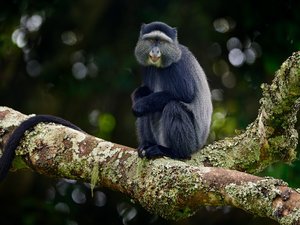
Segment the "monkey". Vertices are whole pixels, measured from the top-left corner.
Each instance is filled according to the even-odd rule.
[[[175,159],[190,159],[192,154],[203,147],[207,140],[210,129],[211,118],[213,110],[210,90],[205,73],[200,65],[194,56],[186,46],[179,44],[177,36],[177,29],[170,26],[162,22],[152,22],[148,24],[142,24],[138,40],[134,51],[137,62],[141,65],[142,75],[142,85],[134,90],[131,95],[132,103],[132,111],[136,118],[136,126],[139,145],[138,148],[138,155],[143,158],[151,159],[165,156]]]
[[[32,117],[31,117],[21,123],[13,132],[7,141],[4,147],[4,150],[0,159],[0,182],[2,182],[5,177],[6,177],[12,164],[13,160],[15,157],[15,152],[21,140],[24,136],[25,132],[34,128],[34,126],[38,124],[43,122],[50,123],[50,122],[63,125],[73,129],[75,130],[82,131],[81,128],[78,127],[70,122],[59,117],[57,117],[50,115],[37,115]]]

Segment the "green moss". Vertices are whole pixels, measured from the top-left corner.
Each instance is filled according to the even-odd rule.
[[[177,220],[178,220],[182,219],[187,218],[195,214],[195,211],[190,209],[189,207],[186,207],[182,209],[177,211],[175,214],[175,218],[172,219]]]
[[[24,161],[22,157],[18,156],[16,156],[13,162],[13,170],[23,169],[25,168],[29,168],[28,166]]]
[[[202,181],[199,175],[194,173],[193,169],[183,162],[169,160],[163,159],[148,161],[139,177],[139,190],[140,196],[137,196],[143,206],[151,212],[161,216],[166,219],[178,220],[181,219],[186,218],[192,215],[196,212],[197,208],[196,206],[191,207],[190,205],[180,204],[185,202],[197,193],[202,185]]]
[[[234,206],[242,208],[245,210],[250,211],[257,214],[257,215],[273,217],[274,213],[274,210],[272,206],[272,203],[275,197],[281,194],[281,191],[276,186],[285,184],[282,181],[274,179],[264,178],[266,179],[261,180],[257,182],[247,182],[239,185],[235,184],[230,184],[225,187],[225,190],[232,202]]]
[[[91,174],[91,194],[93,198],[93,191],[95,187],[96,186],[99,179],[99,166],[97,162],[93,167]]]

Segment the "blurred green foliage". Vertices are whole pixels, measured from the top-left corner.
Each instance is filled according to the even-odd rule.
[[[55,0],[49,1],[14,0],[0,2],[0,105],[8,106],[27,114],[34,113],[45,113],[60,116],[73,122],[91,134],[128,146],[136,147],[135,119],[131,113],[130,93],[140,84],[140,69],[134,58],[133,51],[138,36],[141,23],[160,20],[178,28],[180,42],[190,48],[205,70],[211,87],[214,103],[214,114],[209,142],[228,136],[234,135],[236,131],[244,129],[256,116],[261,94],[260,87],[261,83],[270,82],[275,71],[288,56],[300,49],[300,2],[290,0],[279,0],[271,2],[255,1],[216,1],[193,0],[185,1],[155,0],[151,1],[105,0]],[[65,224],[70,225],[85,224],[198,224],[201,220],[208,224],[277,224],[273,221],[257,218],[235,209],[224,208],[211,210],[203,209],[195,216],[185,221],[177,222],[166,221],[146,212],[123,196],[108,190],[96,189],[92,198],[90,191],[90,186],[72,181],[61,180],[56,181],[25,171],[12,174],[0,187],[1,211],[0,224]],[[279,164],[270,167],[262,174],[282,178],[293,186],[299,187],[300,164],[297,160],[292,166]]]

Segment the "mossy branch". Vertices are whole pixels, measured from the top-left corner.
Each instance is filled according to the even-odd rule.
[[[193,156],[192,160],[188,163],[192,165],[199,166],[203,165],[207,166],[222,167],[252,173],[256,173],[261,171],[271,164],[278,161],[290,163],[296,158],[296,154],[295,150],[298,142],[298,134],[295,129],[295,125],[297,121],[297,115],[300,104],[300,52],[296,52],[284,62],[276,73],[274,78],[271,84],[262,84],[263,96],[260,101],[261,105],[256,120],[248,126],[244,132],[234,137],[221,140],[209,145]]]
[[[279,180],[258,177],[239,171],[256,172],[277,161],[291,162],[295,157],[295,150],[297,143],[297,133],[294,129],[299,103],[300,52],[294,54],[285,62],[277,73],[271,85],[263,85],[263,96],[257,119],[249,125],[244,133],[232,138],[228,138],[211,144],[193,156],[191,160],[185,162],[162,158],[154,160],[139,159],[135,149],[113,143],[55,124],[38,124],[33,131],[27,133],[18,148],[14,168],[30,167],[41,174],[54,177],[61,177],[85,181],[122,192],[130,197],[150,211],[168,219],[180,219],[193,215],[201,205],[230,205],[260,216],[268,217],[278,221],[282,224],[300,224],[300,194]],[[12,132],[27,116],[6,107],[0,107],[0,148],[2,149]]]

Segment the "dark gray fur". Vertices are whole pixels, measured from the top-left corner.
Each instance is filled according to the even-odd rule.
[[[205,73],[191,52],[184,46],[178,43],[176,29],[160,22],[155,22],[148,24],[144,24],[141,29],[140,36],[135,49],[135,55],[138,61],[143,67],[143,84],[133,92],[132,97],[133,104],[132,108],[134,113],[137,117],[137,131],[139,142],[139,156],[150,158],[164,156],[183,159],[190,158],[191,154],[201,148],[205,144],[209,133],[212,111],[212,107],[211,96]],[[149,53],[152,49],[158,47],[161,52],[161,58],[158,64],[151,63],[149,60]]]

